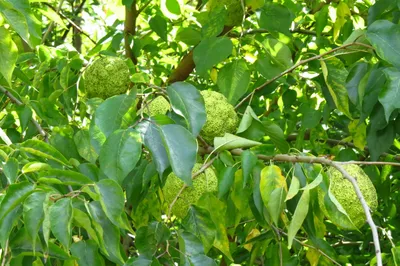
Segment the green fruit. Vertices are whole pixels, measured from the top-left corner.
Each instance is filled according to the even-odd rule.
[[[324,204],[325,193],[321,190],[318,191],[319,204],[325,215],[334,223],[339,227],[349,230],[360,228],[366,223],[366,216],[363,208],[354,190],[352,183],[343,177],[341,173],[335,167],[330,167],[327,172],[330,179],[330,190],[331,192],[347,213],[353,224],[346,221],[335,222],[333,217],[330,216]],[[344,170],[357,180],[358,185],[371,211],[373,212],[377,209],[378,205],[377,193],[373,184],[362,168],[357,165],[350,164],[348,165],[343,165]]]
[[[206,142],[211,143],[215,137],[222,137],[226,133],[233,133],[236,129],[238,125],[239,120],[234,108],[228,101],[224,95],[220,93],[213,91],[200,91],[205,103],[206,115],[206,122],[201,131],[200,134]]]
[[[102,57],[96,60],[85,70],[84,75],[84,85],[89,98],[98,97],[104,99],[108,98],[112,96],[121,94],[126,93],[129,87],[130,81],[130,73],[128,65],[120,58],[116,57],[106,56],[107,57]]]
[[[196,177],[193,181],[193,187],[188,187],[184,190],[175,203],[172,209],[172,214],[179,218],[184,218],[186,215],[191,204],[195,204],[202,195],[207,192],[214,192],[218,190],[218,180],[216,175],[213,169],[207,168],[204,172]],[[184,184],[184,182],[180,179],[173,173],[168,175],[167,180],[163,188],[164,197],[169,207]],[[192,173],[198,172],[203,165],[200,163],[196,163],[193,169]]]
[[[241,25],[243,17],[243,9],[241,4],[241,0],[209,0],[207,3],[207,7],[208,11],[212,12],[215,9],[222,8],[226,8],[227,10],[227,16],[225,21],[225,25],[228,26],[236,26]]]
[[[146,106],[142,107],[144,108],[144,113],[148,114],[149,116],[153,116],[161,114],[163,115],[167,113],[170,109],[170,105],[168,101],[162,96],[158,96],[153,100]]]

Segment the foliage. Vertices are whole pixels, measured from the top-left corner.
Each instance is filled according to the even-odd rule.
[[[400,265],[399,195],[400,73],[399,1],[391,0],[362,1],[346,0],[325,1],[267,0],[117,0],[0,0],[0,265],[235,265]],[[211,186],[211,193],[201,193],[203,186]],[[175,211],[185,203],[185,212]]]

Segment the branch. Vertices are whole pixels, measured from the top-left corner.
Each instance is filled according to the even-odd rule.
[[[19,106],[25,105],[23,103],[13,95],[12,94],[11,92],[4,88],[5,87],[0,86],[0,91],[4,93],[12,102]],[[39,132],[44,138],[45,142],[48,142],[48,136],[47,132],[43,130],[43,129],[37,121],[32,117],[31,120]]]
[[[50,33],[53,29],[54,27],[54,23],[55,25],[54,21],[52,21],[44,34],[42,38],[42,43],[44,43]],[[58,9],[55,9],[51,8],[58,14],[59,14],[62,7],[63,3],[65,0],[60,0],[59,4],[57,8]]]
[[[258,91],[262,89],[266,86],[272,83],[277,80],[281,77],[291,72],[300,66],[307,63],[311,61],[320,59],[327,55],[335,52],[339,50],[346,49],[351,46],[355,46],[356,45],[365,47],[369,49],[375,49],[371,46],[363,43],[356,42],[352,42],[354,43],[349,43],[332,49],[332,50],[326,52],[319,55],[314,56],[310,58],[303,60],[300,61],[288,69],[278,75],[267,81],[253,90],[250,94],[243,98],[235,107],[235,109],[239,108],[242,104],[252,97],[253,94]]]
[[[137,14],[138,15],[153,1],[150,0],[144,4],[142,5],[144,6],[142,6],[138,9]]]
[[[136,33],[136,21],[137,17],[139,14],[138,10],[136,8],[136,0],[131,4],[131,7],[125,6],[125,11],[124,32],[124,37],[125,49],[126,57],[131,59],[132,62],[136,65],[138,62],[136,57],[131,46],[131,37],[133,37]]]
[[[256,156],[263,161],[289,162],[294,163],[302,163],[319,164],[328,165],[333,167],[337,169],[343,176],[346,179],[352,183],[354,190],[363,208],[368,223],[371,229],[375,248],[375,252],[377,260],[377,265],[382,266],[381,250],[377,228],[372,218],[368,205],[365,200],[357,183],[356,179],[349,175],[342,167],[340,162],[335,162],[331,160],[321,157],[298,156],[294,155],[281,154],[270,156],[259,154]],[[233,155],[240,155],[244,152],[242,149],[234,149],[230,151]],[[212,152],[214,148],[210,147],[204,151],[207,153]],[[381,162],[368,162],[370,163],[381,164]]]
[[[243,32],[242,36],[247,35],[260,34],[267,33],[271,32],[266,29],[260,28],[256,29],[250,29]],[[303,29],[297,28],[289,31],[292,33],[298,33],[308,35],[316,36],[318,34],[314,31]],[[240,35],[238,33],[234,32],[230,33],[229,32],[229,37],[240,37]],[[321,33],[321,35],[330,35],[327,33]]]

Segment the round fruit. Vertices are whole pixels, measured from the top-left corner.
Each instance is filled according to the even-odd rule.
[[[170,105],[168,101],[162,96],[158,96],[153,100],[146,106],[144,106],[144,113],[148,114],[149,116],[153,116],[161,114],[166,114],[170,109]]]

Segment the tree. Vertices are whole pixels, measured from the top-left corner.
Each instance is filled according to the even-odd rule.
[[[2,106],[0,136],[0,265],[229,265],[233,263],[247,265],[400,265],[400,250],[397,207],[400,203],[398,183],[400,118],[400,28],[399,24],[400,4],[392,0],[360,1],[343,0],[325,1],[211,0],[207,1],[173,0],[59,0],[0,0],[0,102]]]

